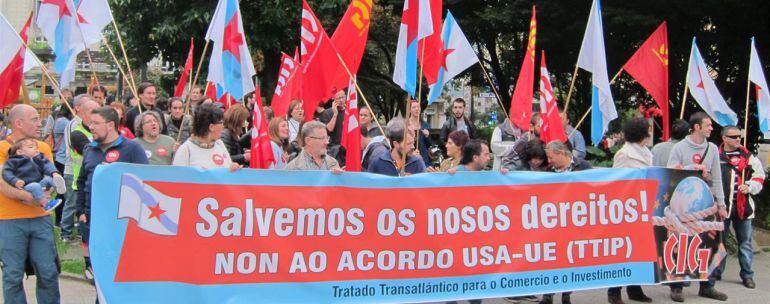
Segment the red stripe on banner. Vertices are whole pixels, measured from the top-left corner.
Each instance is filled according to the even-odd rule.
[[[592,183],[579,182],[535,185],[434,188],[402,188],[370,189],[339,187],[249,186],[188,184],[157,182],[146,183],[162,193],[182,197],[178,233],[174,236],[155,235],[138,227],[135,221],[129,220],[115,278],[117,282],[167,281],[200,284],[307,282],[367,279],[405,279],[517,272],[633,262],[655,262],[657,255],[651,219],[655,193],[644,190],[657,189],[657,179]],[[313,209],[324,218],[308,216],[308,209]],[[602,189],[613,189],[608,193],[592,193]],[[345,263],[346,252],[350,254],[350,263]]]

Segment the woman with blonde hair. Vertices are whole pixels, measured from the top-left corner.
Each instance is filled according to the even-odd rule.
[[[289,157],[288,151],[289,145],[289,128],[287,120],[283,117],[275,117],[269,121],[268,128],[268,134],[270,138],[275,163],[269,169],[284,169]]]

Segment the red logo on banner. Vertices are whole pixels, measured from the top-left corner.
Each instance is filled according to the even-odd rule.
[[[114,162],[118,160],[120,156],[120,152],[116,150],[113,150],[106,153],[105,160],[106,162],[110,163]]]

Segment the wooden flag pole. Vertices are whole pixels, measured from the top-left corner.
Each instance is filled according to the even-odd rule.
[[[348,67],[339,53],[335,51],[337,57],[341,63],[346,72],[354,84],[356,88],[357,92],[362,99],[366,105],[371,111],[373,115],[373,118],[378,128],[383,135],[386,139],[387,145],[390,146],[390,142],[387,140],[387,136],[385,132],[378,119],[376,119],[376,115],[374,115],[374,111],[367,99],[361,90],[358,84],[357,80],[351,72]]]
[[[509,117],[508,111],[506,110],[498,91],[491,79],[488,72],[487,71],[484,66],[483,62],[480,61],[479,64],[482,69],[485,78],[492,88],[498,102],[500,106],[506,117]]]
[[[136,83],[133,76],[133,72],[127,55],[124,44],[122,40],[121,33],[114,18],[112,18],[112,23],[115,30],[118,41],[121,48],[122,52],[127,68],[128,76],[127,80],[131,83],[136,92]],[[141,99],[138,104],[138,107],[141,113]],[[135,98],[139,98],[135,91]]]
[[[684,119],[684,112],[686,103],[686,99],[688,92],[688,84],[686,80],[685,84],[684,93],[682,98],[682,102],[680,111],[680,115],[679,117],[680,119]]]
[[[565,113],[568,109],[570,104],[571,97],[573,92],[576,79],[579,69],[578,65],[576,64],[573,72],[570,86],[568,92],[567,98],[565,101],[564,111]]]
[[[118,69],[126,83],[129,89],[132,93],[134,98],[139,98],[136,88],[134,87],[128,79],[125,72],[111,47],[106,39],[106,37],[102,36],[103,42],[108,51],[115,62]],[[142,111],[141,100],[138,104],[138,108],[141,114]]]
[[[750,75],[747,79],[746,94],[745,110],[744,121],[744,129],[743,145],[745,148],[747,144],[748,132],[748,124],[749,112],[750,94],[750,90],[751,80]],[[751,68],[751,64],[749,64],[749,72]]]
[[[194,77],[191,77],[191,81],[190,94],[186,97],[184,101],[185,105],[185,113],[186,115],[190,114],[190,107],[191,97],[190,97],[192,89],[197,85],[204,58],[208,49],[210,42],[209,40],[206,40],[203,51],[199,60],[198,66],[195,73]],[[205,90],[209,89],[207,86]],[[206,91],[202,94],[205,95]]]
[[[43,62],[33,53],[29,52],[35,60],[36,60],[45,76],[50,80],[52,85],[57,93],[64,104],[70,111],[74,115],[75,111],[66,99],[63,94],[56,80],[50,73]],[[30,49],[26,42],[19,38],[26,49]],[[41,95],[44,96],[45,92]]]

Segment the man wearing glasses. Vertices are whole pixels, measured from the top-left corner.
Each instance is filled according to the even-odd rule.
[[[284,170],[331,170],[336,173],[342,172],[336,159],[326,154],[330,138],[327,134],[326,127],[322,122],[316,121],[312,121],[303,125],[301,132],[299,136],[303,145],[303,149],[296,158],[289,162]]]
[[[722,172],[723,187],[727,204],[728,216],[725,220],[725,232],[722,239],[726,241],[729,234],[729,226],[733,227],[739,247],[739,254],[740,276],[745,287],[751,289],[756,287],[753,279],[752,262],[753,258],[752,237],[752,222],[755,206],[751,195],[756,195],[762,190],[765,174],[761,162],[745,148],[741,144],[741,129],[734,126],[727,126],[722,131],[723,143],[719,149],[720,161]],[[724,260],[715,271],[716,278],[720,280],[726,264]]]

